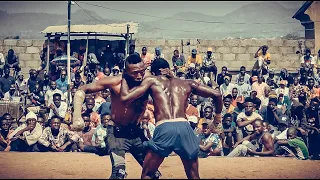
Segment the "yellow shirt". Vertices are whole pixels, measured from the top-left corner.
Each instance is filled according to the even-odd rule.
[[[191,63],[198,64],[202,64],[202,57],[200,55],[196,55],[196,58],[192,58],[192,56],[189,56],[188,59],[187,63],[188,67]]]
[[[263,59],[267,60],[271,60],[271,56],[269,52],[266,52],[266,55],[263,55],[261,49],[258,53],[258,56],[262,56]]]

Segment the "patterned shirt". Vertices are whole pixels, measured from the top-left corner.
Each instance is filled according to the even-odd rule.
[[[69,141],[78,142],[80,138],[81,137],[73,132],[72,132],[67,129],[60,127],[58,135],[55,138],[53,135],[51,129],[51,127],[48,127],[44,129],[42,134],[39,139],[38,142],[47,147],[48,147],[51,145],[57,145],[55,146],[60,147],[62,146],[67,142]]]
[[[94,145],[99,146],[102,148],[105,148],[106,146],[106,144],[104,140],[106,138],[107,134],[107,128],[105,128],[101,125],[98,125],[92,137],[92,144],[96,144]]]

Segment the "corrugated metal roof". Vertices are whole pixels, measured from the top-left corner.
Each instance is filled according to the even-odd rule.
[[[130,26],[129,32],[132,33],[137,33],[138,31],[138,23],[130,22],[126,23],[118,24],[106,24],[86,25],[71,25],[70,28],[70,32],[73,33],[97,33],[116,34],[126,34],[127,32],[127,24],[131,25]],[[44,30],[39,33],[67,33],[67,25],[62,25],[60,26],[49,26]]]

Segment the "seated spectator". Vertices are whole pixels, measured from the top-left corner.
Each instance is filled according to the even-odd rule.
[[[196,95],[191,94],[189,103],[187,107],[186,112],[187,117],[189,116],[193,116],[200,117],[199,114],[197,107],[198,105],[198,96]]]
[[[243,138],[248,136],[254,133],[254,129],[252,123],[256,120],[263,120],[263,119],[258,113],[254,112],[254,105],[252,101],[253,100],[246,98],[244,106],[245,112],[241,112],[237,117],[236,124],[237,122],[237,142],[240,142]]]
[[[213,112],[213,107],[211,106],[207,106],[206,108],[205,106],[204,113],[204,118],[201,118],[198,123],[198,128],[201,130],[203,130],[202,124],[204,123],[202,122],[206,122],[210,123],[208,122],[212,123],[214,119]]]
[[[283,115],[282,110],[277,107],[277,103],[278,103],[276,98],[270,98],[269,101],[268,106],[264,106],[260,109],[259,113],[263,119],[263,120],[267,122],[271,125],[275,127],[279,124],[278,123],[281,119]]]
[[[238,102],[241,103],[245,102],[244,101],[244,97],[238,93],[238,89],[236,87],[232,89],[232,95],[231,93],[232,97],[232,100],[231,105],[234,105],[232,106],[237,107]]]
[[[189,67],[191,63],[195,64],[196,68],[200,67],[202,65],[202,61],[203,61],[201,56],[199,55],[197,55],[197,51],[196,49],[192,49],[191,56],[188,57],[187,63],[187,67]]]
[[[151,56],[152,61],[152,63],[155,59],[162,58],[164,59],[164,55],[162,54],[161,49],[160,47],[156,47],[155,49],[155,53],[151,55],[153,56]]]
[[[10,68],[15,68],[15,71],[18,72],[22,69],[20,68],[19,63],[19,58],[15,53],[14,55],[14,51],[13,49],[9,49],[8,54],[5,59],[5,66],[9,67]]]
[[[42,89],[44,94],[46,94],[47,90],[51,89],[50,88],[50,84],[49,75],[45,74],[44,77],[43,85]]]
[[[80,149],[84,152],[97,153],[95,154],[102,155],[107,155],[108,153],[108,147],[105,140],[107,137],[107,127],[111,120],[111,115],[109,114],[103,114],[101,117],[101,124],[97,126],[92,137],[91,144],[92,145],[84,145],[84,144],[81,140],[79,143]]]
[[[229,74],[226,66],[223,66],[221,71],[222,72],[218,74],[217,79],[217,83],[220,87],[224,82],[226,80],[224,80],[226,76],[229,76],[230,78],[229,82],[231,82],[232,76],[233,75]]]
[[[67,72],[64,68],[62,71],[61,69],[60,77],[57,81],[56,79],[57,89],[58,89],[62,91],[62,93],[65,93],[67,91],[68,87],[67,76],[66,78],[67,74]]]
[[[236,82],[238,85],[240,81],[240,77],[244,77],[243,78],[242,82],[245,84],[251,85],[250,84],[250,75],[246,73],[246,68],[245,66],[241,66],[240,68],[240,72],[239,73],[236,77]]]
[[[10,121],[1,117],[0,118],[0,151],[8,151],[10,150],[10,146],[8,146],[10,141],[9,140],[8,138],[9,136],[14,130],[12,129]]]
[[[224,131],[223,142],[223,149],[224,155],[228,155],[231,151],[233,148],[235,141],[234,135],[236,131],[236,124],[232,119],[232,115],[228,113],[224,115],[222,124],[223,126]]]
[[[94,71],[95,76],[95,80],[94,78],[95,82],[96,82],[104,78],[105,76],[105,74],[104,74],[101,66],[100,65],[96,65],[95,72]]]
[[[18,77],[15,83],[17,88],[21,95],[22,94],[27,92],[27,81],[28,80],[24,79],[24,76],[21,71],[20,71],[18,75]]]
[[[297,129],[294,127],[290,127],[287,132],[287,140],[279,140],[276,142],[280,145],[287,145],[282,147],[293,156],[298,159],[305,160],[305,159],[309,159],[309,154],[308,149],[302,138],[298,137],[297,136]]]
[[[79,132],[77,132],[80,137],[80,142],[82,142],[85,147],[87,145],[90,146],[92,145],[92,137],[94,133],[95,129],[90,126],[90,115],[86,113],[83,113],[82,115],[83,121],[84,119],[85,126],[83,130]]]
[[[61,128],[61,123],[62,119],[58,116],[52,116],[49,122],[50,126],[44,129],[42,134],[39,139],[37,145],[37,151],[44,152],[49,152],[47,151],[54,152],[70,152],[68,151],[73,150],[76,149],[71,147],[73,146],[77,146],[74,144],[78,142],[80,137],[76,134],[62,127]]]
[[[320,88],[317,88],[315,85],[314,80],[313,78],[309,78],[308,80],[308,84],[306,88],[305,89],[305,90],[307,94],[307,99],[311,100],[312,99],[316,97],[319,97],[320,95]]]
[[[81,113],[85,113],[90,114],[90,119],[91,121],[90,126],[94,128],[96,128],[100,123],[100,117],[98,113],[93,111],[93,110],[95,103],[94,99],[92,98],[86,98],[85,103],[85,105],[86,109]]]
[[[276,74],[275,76],[275,73],[273,69],[269,69],[269,75],[267,79],[271,80],[276,84],[280,83],[279,82],[279,78]]]
[[[177,50],[174,50],[173,54],[174,54],[172,57],[172,64],[174,68],[174,72],[178,72],[176,71],[180,69],[184,71],[185,69],[185,65],[186,63],[184,55],[179,53],[179,50],[175,49]]]
[[[279,94],[277,107],[282,110],[282,114],[287,114],[287,113],[291,108],[291,102],[288,96],[284,96],[284,94]]]
[[[142,117],[141,120],[141,126],[144,131],[144,134],[147,139],[152,139],[154,133],[155,127],[155,125],[154,124],[150,122],[151,118],[150,114],[147,112],[145,112]]]
[[[258,76],[258,81],[253,83],[252,86],[252,90],[256,91],[257,92],[257,96],[261,101],[262,99],[265,95],[265,90],[268,85],[264,82],[263,81],[263,76],[261,75]]]
[[[306,48],[305,53],[301,58],[301,63],[300,61],[301,67],[306,67],[312,69],[313,69],[314,65],[316,64],[315,59],[311,54],[311,50],[308,48]]]
[[[29,78],[27,81],[27,85],[29,88],[29,90],[28,88],[29,92],[33,92],[35,88],[36,83],[37,84],[41,85],[39,86],[42,87],[43,83],[41,79],[38,76],[38,72],[34,69],[30,69],[29,72],[30,77]]]
[[[34,150],[33,148],[39,139],[41,135],[43,130],[41,125],[37,122],[37,116],[33,112],[29,112],[26,116],[26,124],[21,125],[10,134],[8,138],[9,140],[10,151],[20,151],[24,152],[28,151],[29,152]]]
[[[197,78],[197,72],[198,74],[196,67],[197,66],[193,63],[191,63],[187,68],[186,79],[196,80]]]
[[[0,90],[2,93],[3,94],[4,94],[10,90],[11,84],[15,84],[15,79],[11,76],[9,75],[10,71],[8,67],[4,67],[4,76],[0,77]]]
[[[105,77],[110,76],[111,72],[109,67],[105,67],[103,72],[105,76]]]
[[[232,96],[233,95],[229,94],[223,98],[223,104],[222,113],[221,111],[222,116],[223,116],[228,113],[233,113],[235,108],[231,103],[232,101]]]
[[[202,130],[198,128],[198,118],[195,116],[189,116],[188,118],[188,122],[189,122],[191,127],[193,130],[193,131],[196,135],[200,133],[201,131]]]
[[[86,84],[81,80],[81,76],[80,73],[76,73],[75,76],[75,81],[73,82],[73,86],[76,90],[77,89],[83,85]]]
[[[186,77],[185,69],[184,71],[181,67],[180,70],[179,68],[176,72],[176,76],[180,79],[184,79],[182,80],[186,79],[187,75]]]
[[[44,97],[45,99],[44,95],[45,96],[43,92],[40,90],[40,86],[38,83],[35,88],[34,92],[31,93],[31,98],[30,96],[31,103],[32,104],[28,105],[27,110],[30,111],[34,112],[35,113],[39,113],[39,112],[41,108],[41,106],[43,106],[45,102]]]
[[[39,123],[42,127],[42,129],[46,128],[46,126],[45,119],[41,116],[38,115],[37,118],[37,123]]]
[[[205,158],[209,156],[221,156],[222,152],[222,148],[220,139],[218,134],[216,133],[211,133],[210,124],[213,122],[204,122],[200,125],[202,125],[202,133],[197,136],[201,139],[200,144],[200,150],[198,156],[198,157],[203,158]]]
[[[9,91],[4,94],[4,96],[3,100],[12,101],[17,100],[15,99],[19,100],[19,103],[21,99],[19,91],[16,89],[16,85],[15,84],[11,84],[10,87]]]
[[[112,72],[110,76],[116,76],[120,74],[121,74],[120,71],[120,70],[119,66],[114,66],[112,70]]]
[[[247,136],[241,140],[235,143],[233,151],[231,151],[228,155],[228,157],[235,157],[251,155],[258,156],[272,156],[274,152],[274,145],[272,137],[270,133],[265,131],[264,130],[263,121],[261,120],[255,120],[253,123],[254,133],[250,135]]]
[[[283,95],[289,97],[289,88],[285,87],[287,86],[287,82],[285,80],[281,80],[279,84],[280,86],[280,87],[276,89],[276,91],[277,95],[281,94],[285,94]]]
[[[319,143],[320,139],[320,132],[319,125],[316,125],[319,123],[319,119],[318,117],[314,117],[314,116],[315,115],[311,116],[307,119],[307,123],[304,127],[306,128],[308,135],[309,152],[311,156],[311,159],[318,160],[320,159],[319,154],[320,156],[320,147]]]
[[[232,94],[232,89],[236,87],[235,86],[233,83],[230,83],[231,79],[229,76],[225,76],[224,78],[224,82],[220,87],[220,91],[223,96],[227,96],[228,94]]]
[[[45,95],[45,103],[47,107],[51,106],[49,105],[52,104],[53,100],[53,94],[59,93],[61,96],[61,100],[64,100],[65,98],[61,90],[57,89],[57,85],[55,81],[51,81],[50,85],[50,89],[48,90],[47,91]],[[31,92],[33,92],[32,90]]]
[[[251,85],[246,83],[245,84],[244,77],[242,76],[240,76],[238,80],[238,83],[234,86],[237,88],[238,92],[238,94],[244,97],[245,98],[250,96],[251,90]]]
[[[103,103],[107,101],[102,97],[102,91],[98,91],[100,92],[96,92],[95,95],[95,100],[94,98],[95,102],[95,105],[93,109],[94,113],[95,111],[96,113],[102,104]]]
[[[49,114],[48,119],[50,119],[54,116],[57,116],[61,118],[59,119],[64,119],[68,107],[67,103],[61,101],[61,95],[60,93],[56,93],[54,94],[53,95],[53,104],[52,102],[49,106],[50,110]]]

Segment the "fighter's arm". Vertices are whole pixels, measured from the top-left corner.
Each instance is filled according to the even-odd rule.
[[[144,79],[140,85],[130,89],[129,88],[128,84],[125,78],[122,78],[121,86],[120,97],[123,103],[128,104],[144,95],[147,90],[155,83],[156,79],[155,77],[148,77]]]
[[[84,127],[84,122],[81,116],[82,105],[84,101],[85,97],[85,94],[88,93],[97,92],[108,88],[110,89],[114,86],[118,85],[120,83],[121,77],[117,76],[108,76],[96,82],[81,86],[76,92],[74,98],[74,112],[73,123],[71,126],[72,129],[77,130],[82,130]]]
[[[220,91],[215,89],[210,88],[210,87],[205,85],[201,85],[201,84],[193,80],[187,80],[189,83],[192,89],[192,93],[203,97],[210,97],[214,100],[215,104],[215,109],[216,117],[215,115],[216,120],[220,121],[221,123],[221,113],[223,105],[222,99],[222,95]]]

